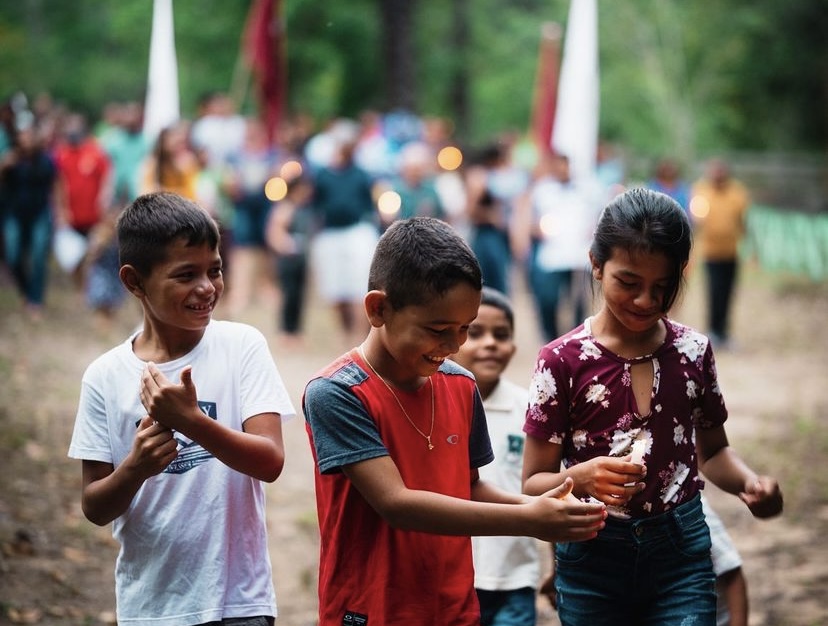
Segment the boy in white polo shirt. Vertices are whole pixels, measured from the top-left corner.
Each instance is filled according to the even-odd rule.
[[[521,493],[522,459],[525,435],[522,430],[527,406],[528,391],[501,376],[515,353],[513,309],[507,297],[495,289],[484,287],[477,317],[469,328],[467,340],[452,358],[474,374],[482,398],[495,460],[479,469],[481,478],[514,493]],[[536,622],[536,595],[540,574],[540,559],[537,541],[531,537],[492,536],[472,538],[476,588],[481,610],[481,626],[534,626]]]

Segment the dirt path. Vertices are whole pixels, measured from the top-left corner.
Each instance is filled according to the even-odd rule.
[[[780,280],[752,270],[746,272],[738,295],[734,324],[738,349],[717,354],[721,383],[731,414],[727,429],[732,443],[757,469],[778,476],[786,493],[786,513],[777,520],[756,522],[737,499],[710,488],[710,499],[721,514],[742,553],[749,585],[752,626],[815,626],[828,623],[828,462],[828,436],[824,427],[828,414],[828,327],[825,322],[828,288]],[[87,363],[114,342],[96,335],[92,322],[62,276],[54,278],[48,316],[36,326],[19,314],[17,301],[7,284],[0,280],[0,464],[0,622],[57,625],[112,623],[114,612],[113,564],[117,549],[107,528],[96,528],[81,517],[78,501],[79,466],[65,457],[72,426],[81,374]],[[288,458],[284,473],[268,492],[271,553],[281,617],[278,622],[287,626],[315,625],[315,594],[318,540],[312,486],[312,462],[302,420],[299,416],[284,427]],[[246,319],[269,335],[279,368],[298,406],[305,380],[339,351],[329,330],[329,312],[312,302],[307,324],[312,331],[306,351],[281,352],[275,336],[272,308],[259,305],[250,310]],[[507,374],[517,382],[527,380],[539,342],[527,294],[516,294],[519,351]],[[677,318],[703,328],[699,279],[694,276]],[[136,322],[136,310],[130,306],[123,313],[113,337],[122,337]],[[540,626],[557,625],[556,616],[544,607]]]

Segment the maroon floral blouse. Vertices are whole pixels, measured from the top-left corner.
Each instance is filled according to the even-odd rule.
[[[636,438],[646,441],[644,460],[647,468],[646,489],[633,497],[625,507],[609,507],[609,514],[623,518],[640,518],[660,514],[691,499],[704,485],[698,474],[694,429],[709,429],[723,425],[728,415],[717,380],[714,357],[707,337],[701,333],[664,317],[667,333],[664,343],[652,354],[629,360],[614,354],[595,340],[590,331],[590,319],[567,334],[549,343],[540,350],[530,386],[530,394],[524,430],[528,435],[562,445],[562,463],[565,468],[598,456],[622,457],[629,454]],[[631,383],[630,366],[651,359],[654,371],[650,415],[639,415]]]

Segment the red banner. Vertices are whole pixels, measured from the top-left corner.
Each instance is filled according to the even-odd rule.
[[[281,0],[253,0],[245,28],[244,45],[245,55],[253,76],[259,104],[259,114],[265,124],[271,143],[275,140],[282,117],[284,107],[286,87],[285,31],[281,14]]]
[[[532,117],[532,137],[540,155],[552,151],[552,135],[556,111],[558,88],[560,55],[561,27],[556,23],[546,23],[542,27],[535,87]]]

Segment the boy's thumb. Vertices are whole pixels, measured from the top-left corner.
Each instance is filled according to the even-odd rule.
[[[557,498],[562,499],[567,497],[572,491],[574,486],[574,482],[571,477],[567,477],[564,482],[560,485],[551,490],[547,494],[548,496]]]
[[[180,375],[180,381],[183,386],[188,389],[193,388],[192,375],[192,366],[188,365],[183,368]]]

